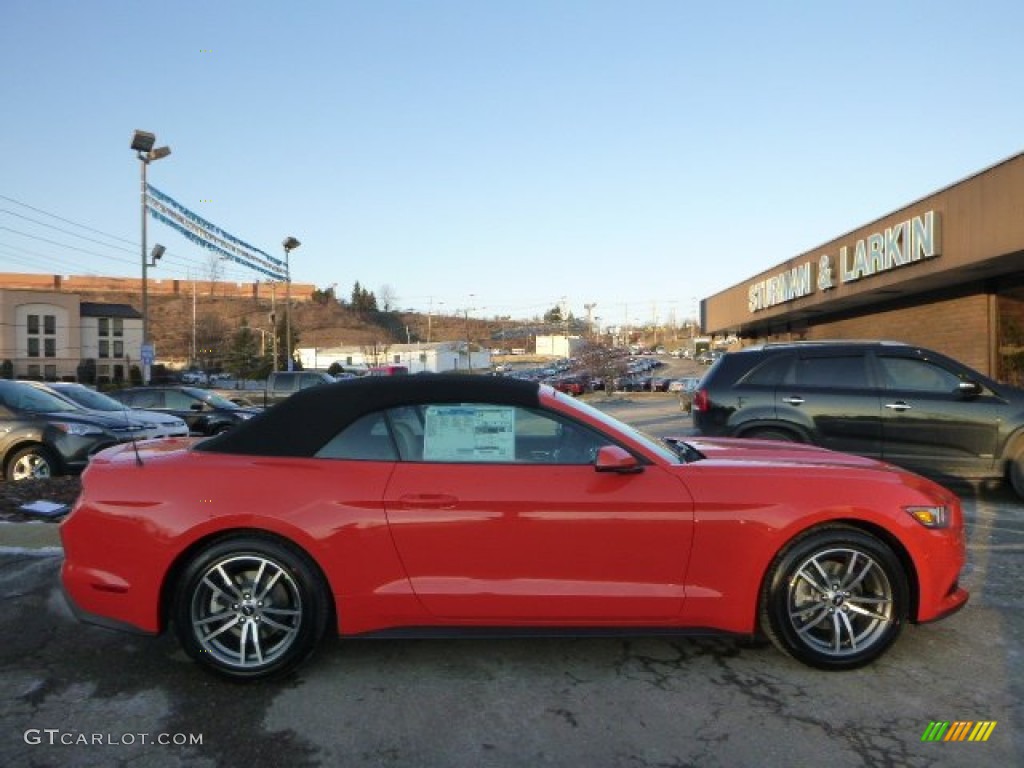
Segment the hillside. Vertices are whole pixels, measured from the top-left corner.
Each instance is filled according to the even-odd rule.
[[[432,319],[421,313],[387,312],[358,312],[335,301],[320,304],[307,299],[292,298],[291,324],[299,347],[329,347],[366,344],[464,340],[468,335],[471,341],[486,346],[498,345],[491,337],[525,324],[462,317],[433,315]],[[198,290],[196,295],[180,296],[150,295],[149,300],[150,334],[156,346],[159,359],[176,366],[188,360],[194,334],[199,346],[227,347],[233,334],[245,323],[251,328],[266,332],[268,339],[272,326],[270,300],[219,296]],[[91,301],[126,303],[140,310],[141,304],[138,293],[103,292],[89,295]],[[284,320],[284,297],[278,296],[276,307],[278,321]]]

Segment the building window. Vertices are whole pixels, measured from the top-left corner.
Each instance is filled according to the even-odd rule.
[[[124,358],[124,341],[113,341],[113,358]]]
[[[113,378],[115,382],[122,382],[125,380],[124,371],[124,365],[113,365]]]
[[[56,316],[52,315],[44,315],[44,335],[56,335]]]
[[[38,335],[40,326],[39,321],[39,316],[37,315],[31,314],[27,316],[27,333],[30,334]]]
[[[123,318],[112,318],[113,337],[123,337],[124,333],[123,326]]]
[[[56,365],[50,364],[44,365],[44,376],[45,380],[50,381],[57,381],[57,369]]]
[[[110,342],[104,339],[99,341],[99,358],[110,358]]]
[[[397,354],[393,356],[393,363],[397,364],[401,363],[401,354]]]
[[[109,318],[98,318],[98,335],[101,337],[105,337],[110,335],[110,322]]]
[[[37,364],[30,364],[28,367],[28,378],[37,380],[41,378],[40,373],[40,366]]]
[[[40,340],[36,337],[29,337],[27,343],[28,357],[40,357]]]
[[[52,338],[44,338],[44,356],[48,358],[52,358],[56,357],[56,339]]]

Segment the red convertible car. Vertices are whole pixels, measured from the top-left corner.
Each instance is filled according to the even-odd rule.
[[[657,441],[548,386],[509,378],[430,375],[349,380],[303,391],[223,435],[205,440],[171,439],[110,448],[94,458],[84,473],[82,494],[61,528],[65,554],[61,580],[71,605],[82,620],[153,634],[172,626],[184,648],[198,663],[234,679],[250,679],[283,673],[306,658],[329,628],[344,636],[403,636],[508,632],[717,632],[767,636],[781,649],[804,663],[827,669],[849,669],[873,661],[891,645],[906,623],[937,620],[963,606],[968,597],[957,581],[966,556],[958,497],[924,478],[876,461],[797,444],[750,440]]]

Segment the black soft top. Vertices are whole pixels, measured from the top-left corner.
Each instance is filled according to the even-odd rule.
[[[417,374],[390,376],[370,376],[307,388],[221,435],[203,441],[194,447],[195,451],[270,456],[310,457],[344,428],[365,414],[399,405],[431,403],[492,403],[535,408],[539,406],[539,384],[517,379],[475,375]]]

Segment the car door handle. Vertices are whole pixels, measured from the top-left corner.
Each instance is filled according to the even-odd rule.
[[[899,401],[894,403],[886,404],[885,408],[896,411],[900,412],[910,410],[912,406],[902,401]]]
[[[407,494],[400,496],[398,500],[402,509],[453,509],[457,506],[458,499],[456,496],[448,494]]]
[[[791,405],[801,405],[805,402],[804,398],[797,396],[791,396],[783,399],[783,401]]]

